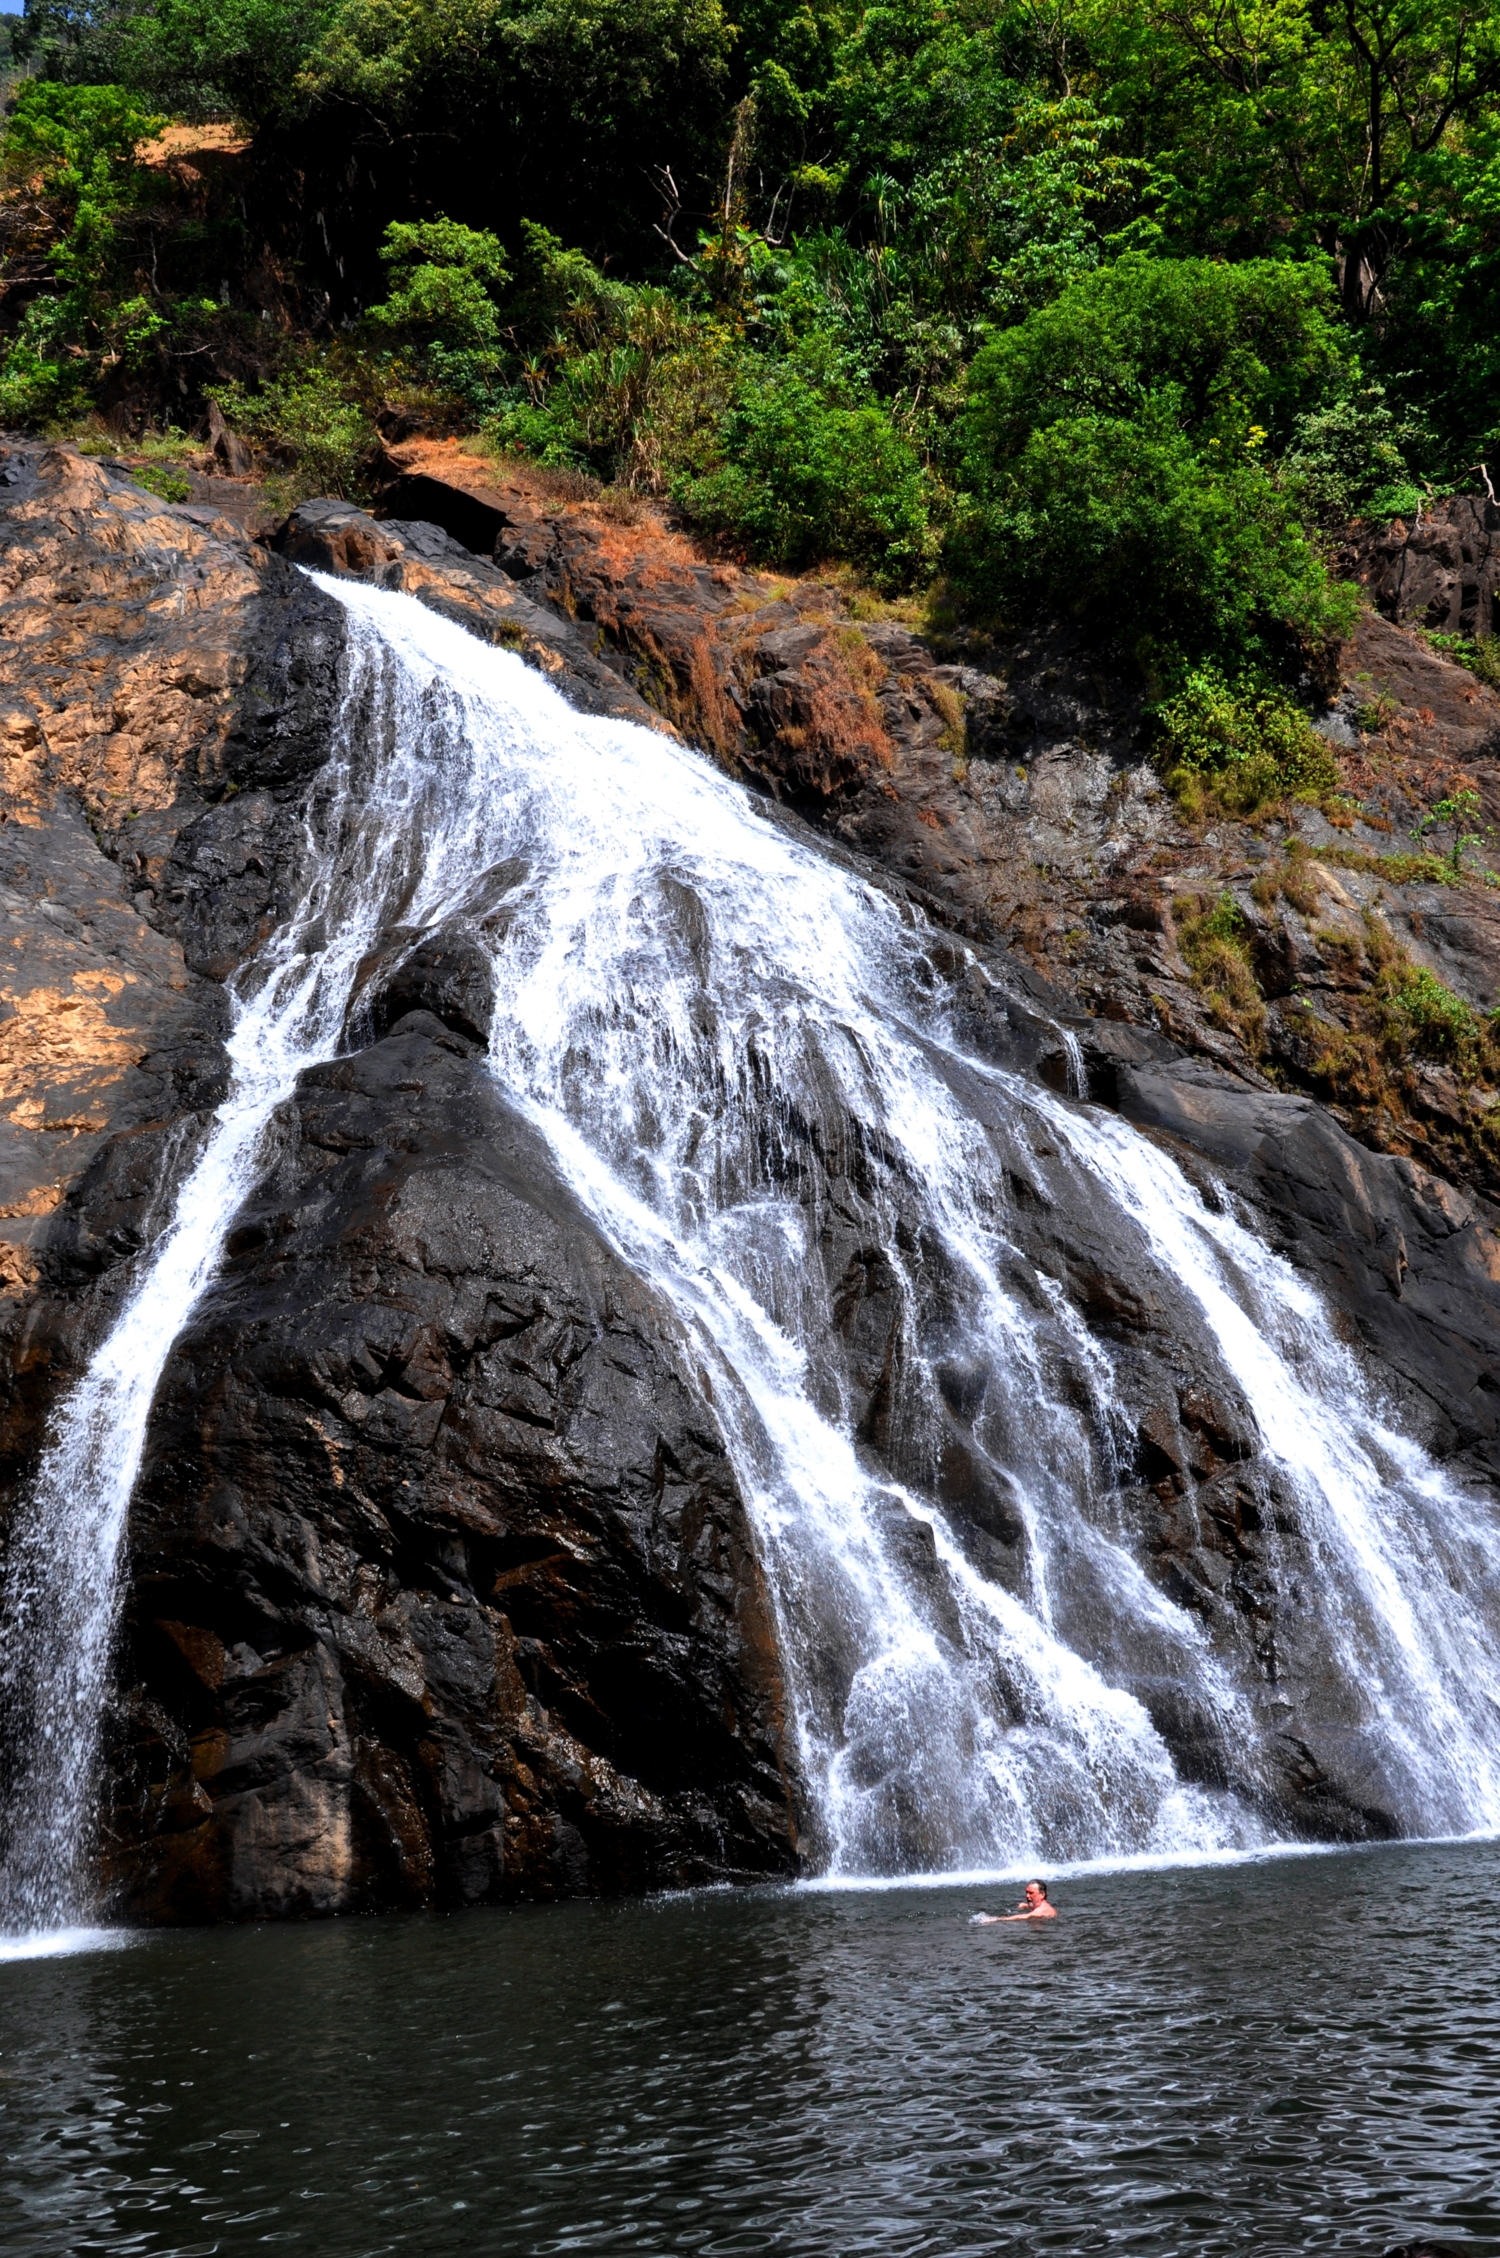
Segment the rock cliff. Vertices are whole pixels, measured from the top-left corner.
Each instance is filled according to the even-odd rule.
[[[1500,926],[1491,888],[1389,865],[1390,844],[1439,786],[1466,779],[1500,818],[1500,698],[1377,612],[1365,618],[1324,721],[1344,765],[1348,799],[1252,825],[1185,821],[1147,758],[1138,692],[1062,623],[1000,647],[936,647],[900,617],[857,618],[837,586],[772,580],[700,554],[652,518],[421,445],[395,450],[377,512],[305,503],[267,545],[211,502],[170,508],[71,451],[13,444],[0,508],[3,1046],[3,1497],[27,1480],[52,1403],[89,1354],[225,1084],[226,982],[287,907],[299,866],[302,799],[330,744],[345,617],[298,564],[398,587],[539,668],[579,706],[680,733],[780,805],[780,817],[933,919],[935,972],[961,997],[976,956],[993,975],[969,1028],[975,1045],[1064,1088],[1074,1036],[1095,1097],[1159,1138],[1320,1282],[1340,1328],[1427,1446],[1484,1481],[1500,1472],[1500,1276],[1487,1085],[1423,1067],[1364,1085],[1328,1064],[1372,992],[1376,927],[1477,1007],[1498,1000]],[[458,935],[438,936],[380,985],[351,1056],[307,1075],[279,1125],[274,1163],[230,1235],[221,1277],[172,1350],[133,1511],[104,1851],[116,1899],[139,1918],[197,1919],[546,1895],[796,1872],[811,1839],[786,1718],[770,1605],[716,1415],[670,1317],[582,1217],[482,1064],[489,987]],[[1088,1197],[1030,1205],[1016,1155],[1018,1247],[1120,1351],[1135,1438],[1119,1494],[1151,1575],[1199,1616],[1258,1706],[1266,1759],[1249,1789],[1280,1824],[1339,1838],[1389,1831],[1379,1787],[1342,1764],[1338,1694],[1297,1616],[1298,1530],[1269,1521],[1245,1410],[1182,1313],[1141,1299],[1128,1248]],[[899,1312],[862,1250],[857,1182],[830,1200],[849,1225],[825,1247],[862,1447],[904,1477],[911,1443],[882,1411]],[[1011,1576],[1018,1531],[967,1436],[961,1393],[945,1414],[939,1494],[986,1575]],[[1228,1012],[1196,979],[1182,939],[1203,900],[1229,891],[1256,942],[1257,1012]],[[1223,1777],[1207,1723],[1141,1687],[1188,1778]],[[809,1132],[809,1177],[831,1149]]]
[[[119,1902],[146,1917],[200,1918],[622,1888],[793,1870],[798,1828],[765,1595],[713,1413],[681,1362],[671,1324],[571,1209],[473,1061],[476,1029],[446,963],[413,963],[382,1001],[380,1039],[304,1094],[260,1210],[234,1236],[222,1286],[179,1343],[161,1393],[132,1538],[104,1850]],[[288,906],[300,852],[302,791],[328,751],[344,624],[304,575],[210,510],[172,509],[69,452],[16,447],[0,538],[6,655],[5,1214],[5,1494],[27,1478],[51,1407],[108,1321],[226,1082],[224,983]],[[519,599],[500,603],[500,628],[589,709],[656,718],[555,620]],[[483,577],[457,562],[435,597],[460,604]],[[428,529],[408,545],[409,567],[444,538]]]

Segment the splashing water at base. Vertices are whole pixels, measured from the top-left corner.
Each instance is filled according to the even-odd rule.
[[[258,1168],[268,1125],[301,1071],[343,1045],[360,967],[377,936],[454,925],[490,938],[497,998],[491,1064],[604,1234],[672,1307],[722,1423],[766,1565],[825,1862],[837,1873],[994,1867],[1018,1860],[1223,1847],[1260,1840],[1251,1710],[1199,1620],[1163,1595],[1110,1515],[1115,1386],[1109,1359],[1055,1286],[1020,1259],[1008,1221],[1007,1162],[1107,1202],[1116,1228],[1139,1239],[1139,1265],[1206,1331],[1297,1503],[1318,1623],[1402,1827],[1431,1834],[1500,1826],[1494,1578],[1478,1508],[1379,1419],[1310,1289],[1124,1124],[958,1054],[935,1002],[926,931],[886,897],[801,844],[699,758],[647,730],[581,718],[514,656],[486,648],[407,598],[320,580],[347,610],[351,642],[342,736],[308,808],[303,904],[237,980],[233,1088],[124,1307],[67,1404],[15,1540],[8,1585],[7,1700],[12,1734],[1,1923],[29,1930],[78,1918],[121,1536],[159,1373]],[[996,1580],[937,1504],[945,1403],[959,1400],[1020,1572]],[[862,1321],[824,1257],[845,1240],[894,1315],[886,1447],[873,1457],[844,1340]],[[1138,1692],[1143,1676],[1187,1690],[1238,1789],[1184,1783]]]

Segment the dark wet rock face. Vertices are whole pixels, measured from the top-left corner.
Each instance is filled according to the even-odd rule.
[[[1367,529],[1352,545],[1353,566],[1381,611],[1389,618],[1439,632],[1483,636],[1495,632],[1494,599],[1500,576],[1500,506],[1483,497],[1460,496],[1442,500],[1417,517]]]
[[[394,935],[362,979],[354,1061],[311,1077],[283,1126],[276,1169],[231,1236],[223,1278],[177,1344],[160,1393],[129,1540],[119,1698],[112,1720],[102,1845],[115,1900],[138,1918],[193,1920],[616,1890],[795,1871],[800,1824],[774,1642],[745,1517],[712,1410],[682,1358],[670,1320],[574,1211],[474,1053],[492,1009],[487,961],[473,934]],[[68,452],[20,448],[0,535],[9,760],[0,871],[12,928],[0,1045],[9,1061],[0,1144],[5,1270],[4,1511],[33,1468],[49,1408],[87,1362],[227,1087],[228,981],[295,903],[306,875],[305,795],[336,740],[345,616],[302,572],[208,510],[174,510]],[[585,709],[657,721],[554,614],[543,614],[429,526],[358,551],[365,520],[332,503],[308,514],[307,563],[375,566],[476,631],[515,646]]]
[[[120,1723],[120,1788],[111,1850],[126,1904],[177,1918],[267,1915],[679,1885],[795,1870],[797,1833],[771,1628],[744,1513],[713,1417],[682,1361],[669,1316],[599,1242],[469,1046],[420,1010],[359,1056],[305,1076],[274,1172],[234,1227],[222,1280],[176,1345],[159,1397],[136,1507],[125,1679],[138,1689]]]
[[[1500,1248],[1487,1207],[1404,1157],[1370,1153],[1306,1098],[1278,1093],[1252,1093],[1201,1061],[1123,1069],[1118,1098],[1126,1117],[1205,1159],[1247,1198],[1269,1243],[1316,1277],[1335,1310],[1343,1313],[1398,1407],[1401,1424],[1441,1460],[1459,1456],[1492,1481],[1500,1473]]]
[[[175,1179],[227,1083],[228,973],[273,921],[296,875],[299,791],[326,756],[344,634],[340,608],[210,510],[176,510],[65,450],[13,446],[0,521],[0,916],[0,1330],[10,1374],[0,1429],[11,1470],[28,1462],[48,1402],[85,1355],[126,1274],[121,1265],[159,1225]]]

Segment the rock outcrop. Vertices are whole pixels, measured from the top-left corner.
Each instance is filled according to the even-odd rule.
[[[126,1259],[158,1220],[184,1130],[224,1094],[229,1016],[222,978],[276,914],[275,884],[264,856],[277,807],[325,758],[343,617],[292,568],[253,549],[236,527],[206,511],[172,509],[64,449],[10,448],[0,525],[0,745],[3,749],[0,972],[0,1332],[11,1373],[2,1429],[6,1454],[25,1456],[56,1387],[73,1372]],[[213,831],[233,830],[215,922],[235,925],[234,940],[204,952],[179,874]],[[92,1229],[93,1195],[80,1189],[100,1173],[135,1186],[105,1236]]]
[[[1351,545],[1350,563],[1380,612],[1394,621],[1446,634],[1486,636],[1495,632],[1494,598],[1500,578],[1500,507],[1491,499],[1462,495],[1436,502],[1424,513],[1365,528]]]
[[[112,1719],[106,1864],[118,1901],[140,1917],[195,1919],[550,1894],[785,1873],[797,1864],[798,1806],[765,1596],[715,1416],[681,1357],[672,1325],[564,1198],[471,1055],[487,997],[466,996],[462,966],[415,957],[386,988],[368,1050],[306,1085],[258,1209],[237,1230],[222,1283],[180,1341],[163,1384],[131,1534],[120,1699]],[[0,541],[6,648],[7,1113],[0,1130],[7,1246],[2,1510],[28,1477],[52,1406],[105,1327],[226,1084],[227,981],[296,898],[303,792],[331,746],[345,615],[291,563],[256,546],[233,520],[160,502],[68,451],[17,447]],[[660,722],[555,619],[461,555],[439,587],[421,559],[445,540],[430,527],[380,549],[451,614],[518,647],[584,708]]]
[[[108,1321],[225,1084],[230,982],[297,893],[305,793],[330,747],[346,615],[297,565],[399,588],[536,666],[582,709],[680,733],[780,805],[780,819],[931,918],[934,964],[980,1048],[1066,1088],[1077,1043],[1093,1095],[1157,1137],[1318,1281],[1375,1383],[1433,1452],[1486,1482],[1500,1472],[1500,1260],[1481,1090],[1439,1078],[1356,1104],[1321,1080],[1305,1008],[1342,1027],[1356,1007],[1373,920],[1477,1008],[1500,1000],[1500,930],[1489,889],[1381,862],[1438,786],[1466,777],[1500,818],[1500,698],[1385,619],[1365,621],[1326,717],[1356,810],[1307,808],[1260,826],[1185,823],[1146,756],[1139,692],[1062,624],[996,650],[937,648],[900,618],[854,619],[837,587],[749,574],[607,498],[572,500],[437,449],[401,450],[377,516],[334,501],[303,504],[268,546],[211,506],[169,507],[67,450],[14,445],[0,508],[4,781],[3,1411],[0,1510],[28,1478],[51,1406]],[[133,1512],[104,1852],[117,1901],[139,1918],[208,1919],[610,1890],[795,1872],[809,1840],[767,1594],[713,1405],[670,1316],[578,1211],[482,1065],[489,983],[458,936],[437,936],[373,993],[348,1057],[307,1074],[280,1121],[273,1164],[234,1226],[220,1278],[171,1351]],[[1338,1697],[1292,1603],[1297,1529],[1271,1530],[1247,1413],[1183,1312],[1142,1299],[1130,1249],[1087,1193],[1042,1203],[1016,1155],[1016,1246],[1117,1349],[1136,1446],[1121,1459],[1119,1503],[1152,1577],[1191,1610],[1264,1712],[1263,1806],[1305,1833],[1357,1838],[1389,1829],[1377,1786],[1342,1769]],[[824,1249],[860,1446],[900,1479],[921,1474],[887,1396],[900,1308],[868,1255],[860,1184],[825,1177],[836,1142],[807,1129],[803,1169],[842,1221]],[[970,1432],[960,1389],[935,1441],[939,1494],[976,1566],[1013,1582],[1021,1533]],[[1228,891],[1255,938],[1261,1032],[1214,1011],[1181,948],[1194,903]],[[1189,1779],[1223,1778],[1210,1724],[1143,1677],[1141,1692]]]
[[[115,1862],[128,1908],[192,1919],[635,1889],[794,1871],[796,1831],[773,1633],[745,1516],[713,1415],[678,1351],[671,1317],[598,1240],[464,1038],[418,1009],[359,1055],[305,1076],[273,1172],[237,1221],[220,1283],[176,1344],[160,1391],[134,1519],[125,1683],[138,1690],[120,1720]]]

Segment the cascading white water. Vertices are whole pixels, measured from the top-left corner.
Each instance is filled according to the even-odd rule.
[[[213,1275],[229,1222],[257,1176],[267,1128],[304,1069],[341,1049],[358,967],[378,936],[406,920],[419,925],[457,895],[471,875],[477,777],[463,744],[452,742],[450,762],[433,758],[419,716],[383,678],[384,660],[372,641],[351,681],[339,737],[310,797],[305,822],[304,891],[294,914],[255,955],[234,983],[230,1096],[214,1118],[162,1231],[81,1380],[61,1406],[35,1482],[10,1531],[0,1628],[0,1692],[4,1701],[6,1777],[0,1820],[0,1934],[61,1929],[85,1916],[92,1894],[87,1867],[99,1733],[116,1617],[119,1551],[154,1394],[173,1341]],[[398,710],[407,728],[398,738],[388,726]]]
[[[1293,1496],[1311,1559],[1306,1595],[1405,1829],[1447,1833],[1500,1825],[1500,1596],[1477,1507],[1381,1420],[1309,1287],[1121,1122],[960,1054],[933,999],[926,933],[887,898],[789,836],[707,763],[646,730],[579,717],[535,674],[405,598],[329,580],[352,636],[345,733],[308,813],[306,899],[239,980],[234,1086],[130,1299],[65,1408],[13,1554],[8,1701],[31,1735],[10,1796],[3,1925],[37,1927],[76,1917],[120,1537],[159,1372],[255,1173],[268,1123],[302,1068],[341,1046],[360,962],[379,933],[418,933],[493,906],[499,864],[510,914],[494,950],[493,1068],[603,1232],[673,1307],[722,1421],[769,1573],[807,1776],[833,1871],[955,1870],[1015,1861],[1251,1843],[1260,1827],[1245,1798],[1183,1783],[1132,1681],[1183,1687],[1243,1779],[1255,1776],[1246,1707],[1197,1618],[1165,1598],[1110,1515],[1114,1382],[1110,1360],[1051,1281],[1020,1265],[1008,1226],[1007,1168],[1019,1153],[1042,1188],[1086,1184],[1139,1243],[1139,1269],[1211,1339]],[[892,1308],[897,1482],[861,1442],[824,1250],[843,1232],[882,1273]],[[1020,1533],[1021,1574],[993,1582],[932,1498],[942,1402],[961,1399],[968,1430]]]

